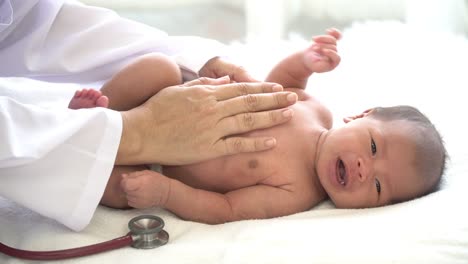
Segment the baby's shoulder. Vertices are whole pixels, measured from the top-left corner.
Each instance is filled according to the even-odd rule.
[[[309,94],[302,89],[290,88],[284,90],[294,92],[298,95],[298,104],[304,106],[307,112],[314,112],[313,116],[317,118],[322,124],[325,128],[330,129],[333,123],[333,119],[332,114],[329,108],[324,104],[316,97]]]
[[[298,101],[307,101],[313,99],[314,99],[311,95],[307,94],[304,89],[292,88],[286,88],[283,90],[296,93],[298,96]]]

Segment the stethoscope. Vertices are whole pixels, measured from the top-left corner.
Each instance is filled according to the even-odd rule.
[[[143,215],[132,218],[129,222],[128,225],[130,232],[124,236],[108,241],[92,245],[77,248],[51,251],[30,251],[13,248],[0,243],[0,252],[9,256],[23,259],[36,260],[55,260],[85,256],[119,248],[130,245],[135,248],[142,249],[149,249],[158,247],[166,244],[169,239],[169,234],[163,229],[164,225],[164,221],[159,217],[152,215]]]

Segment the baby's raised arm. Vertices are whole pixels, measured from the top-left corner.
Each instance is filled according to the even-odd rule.
[[[307,81],[311,74],[315,72],[320,73],[333,70],[339,63],[341,59],[337,51],[337,42],[341,37],[341,33],[335,29],[328,29],[326,35],[317,36],[313,38],[314,42],[312,45],[305,49],[292,54],[280,61],[272,70],[265,81],[278,83],[287,88],[295,88],[306,89]]]

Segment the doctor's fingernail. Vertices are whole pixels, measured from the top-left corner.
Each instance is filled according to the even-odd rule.
[[[287,109],[282,112],[283,117],[292,117],[293,115],[293,111],[291,109]]]
[[[295,93],[292,93],[288,94],[286,98],[287,98],[287,101],[292,102],[296,102],[297,100],[297,95]]]
[[[280,85],[277,84],[273,86],[272,89],[274,92],[278,92],[283,90],[283,87]]]
[[[268,147],[274,147],[272,146],[276,145],[276,140],[274,139],[267,139],[265,142],[265,146]]]

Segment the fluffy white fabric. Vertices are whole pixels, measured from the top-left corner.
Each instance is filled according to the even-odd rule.
[[[423,32],[396,22],[370,22],[357,25],[345,30],[343,40],[338,44],[343,63],[331,73],[313,75],[309,82],[308,91],[322,99],[334,111],[336,125],[341,125],[340,117],[361,112],[369,107],[379,105],[410,104],[417,107],[429,116],[443,135],[450,157],[442,190],[422,198],[408,202],[380,208],[353,210],[335,209],[330,202],[325,202],[310,211],[275,219],[242,221],[213,226],[181,220],[169,212],[159,209],[122,211],[99,207],[90,225],[82,233],[75,233],[56,223],[5,200],[0,200],[0,241],[9,245],[25,249],[40,250],[60,249],[100,242],[125,234],[127,222],[131,217],[144,213],[159,214],[166,222],[166,229],[170,234],[170,243],[155,250],[139,250],[127,248],[93,256],[67,261],[66,263],[270,263],[448,263],[468,263],[468,211],[466,211],[468,176],[468,131],[465,118],[466,70],[468,66],[468,40],[462,37],[433,32]],[[296,48],[308,44],[303,40],[293,40],[285,43],[251,43],[247,45],[237,44],[231,46],[235,58],[243,63],[257,78],[263,78],[273,63]],[[22,263],[26,262],[0,255],[0,263]]]

